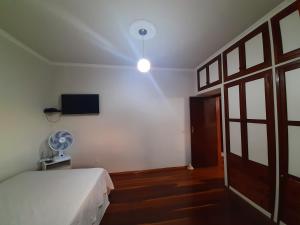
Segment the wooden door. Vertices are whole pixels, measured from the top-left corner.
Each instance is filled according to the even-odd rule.
[[[228,178],[230,187],[233,188],[241,193],[271,214],[273,214],[274,204],[275,170],[275,139],[274,116],[273,91],[272,84],[272,71],[266,71],[225,85],[224,91],[225,103],[226,144],[227,148]]]
[[[300,60],[297,61],[277,68],[277,83],[278,101],[279,123],[279,134],[280,156],[280,203],[279,216],[280,220],[289,225],[300,225],[300,99]]]
[[[218,165],[218,128],[217,124],[218,120],[217,113],[217,109],[219,102],[217,97],[190,97],[190,110],[191,132],[191,143],[192,161],[192,165],[197,168],[201,167],[214,166]]]

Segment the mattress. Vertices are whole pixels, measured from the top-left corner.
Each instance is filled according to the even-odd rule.
[[[98,225],[109,203],[108,198],[108,194],[114,187],[107,170],[97,168],[91,169],[56,170],[50,171],[37,171],[25,172],[5,181],[0,184],[0,224],[3,225],[94,225]]]

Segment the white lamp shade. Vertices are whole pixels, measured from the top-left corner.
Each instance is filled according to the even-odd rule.
[[[137,68],[140,72],[145,73],[149,72],[151,67],[151,64],[149,60],[144,58],[143,58],[139,60],[137,64]]]

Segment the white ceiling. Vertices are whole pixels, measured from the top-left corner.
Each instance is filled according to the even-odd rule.
[[[156,26],[157,34],[155,38],[145,42],[145,54],[152,62],[155,67],[182,68],[194,68],[214,52],[236,36],[281,2],[280,0],[156,0],[0,0],[0,28],[6,31],[20,41],[51,61],[58,62],[115,65],[125,65],[134,66],[141,53],[142,45],[140,41],[136,40],[129,35],[129,28],[132,22],[138,19],[144,19],[150,21]]]

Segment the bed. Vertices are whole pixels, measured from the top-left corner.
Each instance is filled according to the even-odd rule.
[[[25,172],[0,183],[0,224],[3,225],[99,225],[100,222],[109,204],[108,197],[109,191],[114,188],[113,184],[107,171],[99,168],[91,169],[56,170],[46,171],[37,171]]]

